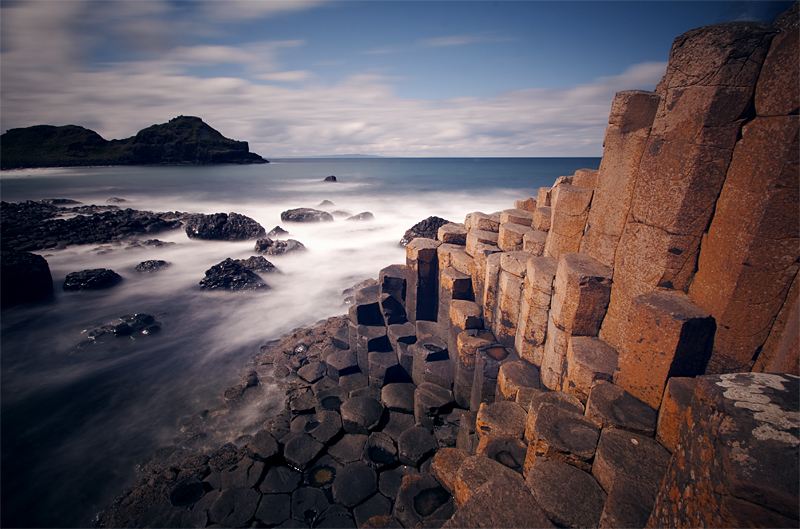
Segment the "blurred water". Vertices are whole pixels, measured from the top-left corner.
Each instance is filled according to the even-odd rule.
[[[252,217],[268,230],[279,224],[308,248],[306,252],[268,258],[282,273],[263,275],[271,290],[251,293],[208,293],[197,290],[205,270],[225,259],[254,256],[253,242],[218,242],[189,240],[181,229],[152,236],[175,245],[140,248],[82,246],[42,253],[49,263],[55,286],[54,300],[2,310],[0,332],[0,418],[2,430],[2,526],[7,527],[87,527],[101,510],[133,480],[135,463],[175,436],[178,418],[201,410],[237,380],[239,371],[262,344],[291,330],[344,312],[341,291],[359,281],[376,276],[382,267],[405,261],[405,251],[396,245],[407,228],[433,214],[459,223],[471,211],[492,212],[513,207],[514,200],[535,195],[537,189],[582,167],[598,168],[600,159],[342,159],[278,160],[260,166],[149,167],[104,167],[8,171],[0,173],[0,199],[10,202],[66,197],[87,204],[104,204],[110,196],[126,199],[119,206],[151,211],[236,212]],[[131,313],[151,313],[164,325],[161,334],[137,339],[121,338],[106,346],[74,350],[87,331]],[[61,287],[67,273],[91,268],[112,268],[124,278],[121,284],[103,292],[64,292]],[[295,207],[316,207],[325,199],[335,204],[321,209],[351,213],[372,212],[375,220],[355,222],[338,215],[333,223],[295,224],[280,222],[280,212]],[[146,275],[132,271],[136,264],[149,258],[170,261],[171,267]],[[336,175],[338,183],[322,182],[328,175]]]

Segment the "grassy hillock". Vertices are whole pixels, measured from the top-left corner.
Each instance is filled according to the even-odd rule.
[[[140,131],[133,137],[121,140],[106,140],[92,130],[73,125],[60,126],[40,125],[9,130],[0,136],[0,169],[43,167],[106,165],[182,164],[193,165],[231,163],[244,164],[269,162],[258,155],[249,151],[248,143],[227,138],[197,117],[179,116],[164,124],[153,125]]]

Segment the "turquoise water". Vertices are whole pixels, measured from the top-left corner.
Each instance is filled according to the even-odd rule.
[[[239,372],[262,344],[296,328],[345,312],[341,291],[364,278],[377,277],[380,268],[405,261],[405,251],[396,245],[407,228],[433,214],[459,223],[471,211],[493,212],[513,207],[514,200],[536,195],[536,190],[580,168],[598,168],[600,159],[310,159],[274,160],[270,165],[183,167],[102,167],[10,171],[0,173],[0,199],[11,202],[66,197],[87,204],[104,204],[111,196],[126,200],[119,206],[158,211],[238,212],[256,219],[268,230],[279,224],[307,247],[306,253],[269,258],[282,273],[264,277],[272,289],[258,294],[208,294],[196,288],[206,269],[225,259],[253,256],[253,242],[217,242],[189,240],[181,230],[154,235],[174,245],[135,249],[89,246],[42,252],[50,266],[56,293],[51,301],[3,309],[0,322],[0,419],[2,423],[2,525],[25,527],[91,527],[97,514],[133,481],[135,464],[176,435],[178,419],[217,402],[223,390],[237,381]],[[164,330],[152,340],[123,340],[110,347],[74,351],[86,331],[136,311],[156,315]],[[369,210],[376,218],[367,222],[346,222],[338,215],[335,222],[312,225],[280,223],[280,211],[297,207],[315,207],[326,199],[335,204],[327,209],[355,214]],[[65,292],[60,288],[68,272],[100,267],[115,269],[125,280],[111,290],[95,292]],[[154,274],[135,274],[132,267],[146,259],[167,259],[173,266]],[[337,175],[338,183],[322,182],[328,175]]]

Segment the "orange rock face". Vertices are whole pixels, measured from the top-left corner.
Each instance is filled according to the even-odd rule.
[[[588,215],[593,193],[591,188],[578,187],[570,184],[562,184],[555,187],[553,191],[553,202],[550,229],[544,251],[544,255],[558,259],[564,254],[578,251]]]
[[[656,291],[635,298],[631,304],[629,313],[620,333],[618,369],[614,377],[615,384],[655,409],[659,409],[667,380],[670,376],[695,376],[703,373],[714,339],[715,322],[710,314],[696,306],[685,294],[673,291]]]
[[[798,356],[800,352],[800,272],[794,279],[786,300],[773,325],[769,335],[754,365],[753,371],[764,372],[782,372],[800,375],[800,360]]]
[[[569,334],[579,336],[596,336],[606,308],[611,290],[611,270],[586,254],[568,253],[559,262],[554,284],[554,295],[551,305],[551,315],[555,325]]]
[[[570,340],[567,353],[567,372],[563,389],[578,398],[583,404],[587,402],[590,391],[594,383],[599,380],[611,381],[617,365],[618,352],[596,337],[572,336]]]
[[[552,287],[557,269],[557,263],[554,259],[543,257],[536,257],[528,260],[518,323],[515,345],[520,357],[537,366],[541,366],[543,357],[552,292]]]
[[[579,169],[574,172],[572,185],[580,187],[595,189],[598,179],[598,170],[592,169]]]
[[[516,223],[501,223],[498,238],[498,245],[501,250],[505,252],[521,251],[523,248],[523,237],[529,232],[534,231],[532,227]]]
[[[697,378],[673,377],[668,380],[659,412],[656,435],[656,440],[672,453],[676,452],[680,436],[680,426],[684,419],[684,415],[689,406],[696,387]]]

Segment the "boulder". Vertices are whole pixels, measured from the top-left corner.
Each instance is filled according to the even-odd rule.
[[[138,264],[134,269],[136,272],[143,273],[149,273],[157,271],[168,267],[170,264],[169,262],[162,260],[147,260]]]
[[[229,258],[224,261],[212,267],[205,272],[205,278],[199,282],[201,290],[219,290],[242,291],[259,290],[268,289],[269,287],[258,275],[232,259]]]
[[[331,175],[326,177],[325,177],[323,181],[326,182],[337,182],[337,177],[333,175]]]
[[[270,262],[261,256],[252,256],[247,259],[237,259],[235,262],[254,272],[263,273],[269,273],[277,271],[277,268]]]
[[[278,225],[268,232],[266,236],[269,238],[276,238],[284,236],[289,234],[289,232],[285,230]]]
[[[208,240],[221,240],[238,241],[258,238],[264,236],[266,232],[260,224],[251,218],[233,212],[228,214],[224,213],[217,213],[209,215],[201,214],[190,215],[185,223],[185,232],[189,238]]]
[[[53,285],[52,278],[48,264],[44,257],[25,251],[2,251],[0,258],[0,291],[2,298],[2,307],[18,303],[40,300],[53,294]]]
[[[358,214],[347,217],[345,220],[350,221],[365,221],[374,219],[374,215],[370,212],[363,212]]]
[[[64,290],[94,290],[108,288],[118,284],[123,278],[112,270],[106,269],[92,269],[78,272],[74,272],[67,275],[63,287]]]
[[[399,243],[400,246],[405,246],[415,238],[423,238],[436,240],[438,235],[439,228],[451,222],[436,216],[432,216],[419,222],[406,231]]]
[[[284,222],[326,222],[333,221],[333,216],[329,213],[323,211],[310,208],[298,208],[287,210],[281,213],[281,220]]]
[[[270,255],[280,255],[294,251],[305,250],[305,246],[298,241],[293,239],[283,240],[274,240],[268,237],[256,240],[255,249],[256,253]]]

